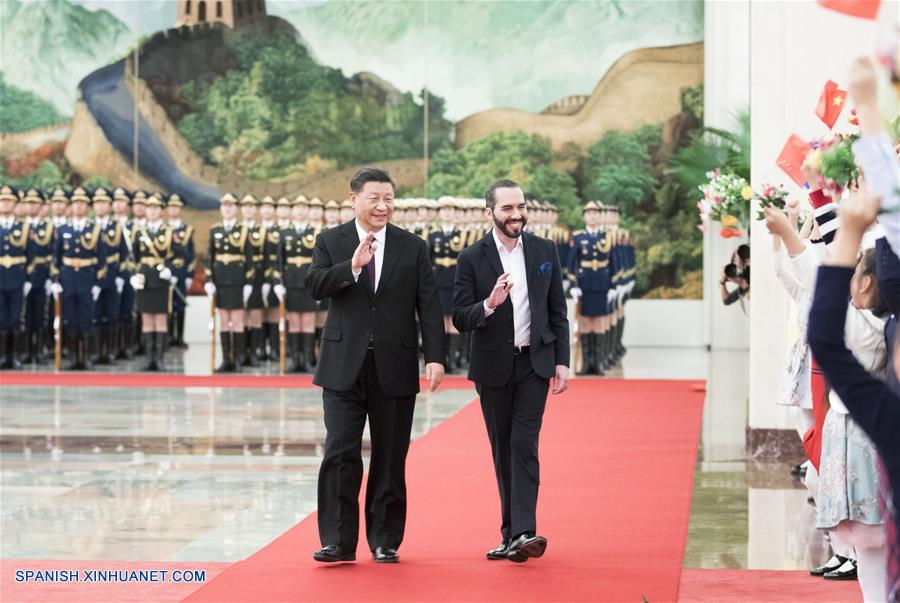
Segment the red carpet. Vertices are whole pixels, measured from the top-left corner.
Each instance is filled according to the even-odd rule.
[[[546,557],[520,565],[504,561],[486,562],[484,552],[499,542],[499,504],[487,440],[478,403],[468,406],[413,445],[408,466],[409,512],[407,533],[399,566],[381,566],[371,562],[362,537],[356,565],[317,565],[310,557],[318,545],[315,515],[309,517],[253,556],[232,566],[188,598],[192,601],[617,601],[640,602],[642,596],[653,603],[676,600],[689,516],[692,480],[701,423],[703,388],[686,381],[578,380],[564,396],[550,398],[541,439],[542,485],[539,507],[539,531],[550,539]]]
[[[704,569],[683,569],[678,601],[685,603],[707,603],[717,601],[727,601],[731,603],[791,603],[799,601],[814,601],[818,603],[844,603],[861,602],[862,598],[858,583],[854,581],[836,582],[812,577],[804,571],[736,570]]]
[[[58,373],[26,372],[1,372],[0,377],[0,386],[55,386],[78,387],[177,387],[266,388],[313,388],[312,375],[254,375],[250,374],[232,375],[188,375],[172,373],[123,373],[62,372]],[[462,376],[447,376],[441,384],[441,389],[472,389],[472,384]],[[423,391],[427,391],[427,383],[422,379],[421,386]]]

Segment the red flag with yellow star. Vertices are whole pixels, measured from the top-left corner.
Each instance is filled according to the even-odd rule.
[[[872,20],[876,18],[881,4],[881,0],[817,0],[818,4],[825,8],[851,16]]]
[[[797,185],[802,187],[805,181],[801,168],[803,162],[810,150],[809,144],[796,134],[792,134],[786,142],[776,162],[777,165],[782,168]]]
[[[818,117],[831,129],[834,125],[843,109],[846,102],[847,92],[838,88],[838,84],[828,79],[818,101],[815,112]]]

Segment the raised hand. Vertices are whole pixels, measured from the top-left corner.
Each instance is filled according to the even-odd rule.
[[[352,257],[352,268],[355,272],[361,270],[364,266],[368,265],[375,253],[377,246],[374,233],[369,233],[365,238],[361,240]]]
[[[509,273],[504,273],[499,276],[493,289],[487,300],[487,305],[491,310],[495,309],[506,301],[509,293],[514,284],[509,279]]]

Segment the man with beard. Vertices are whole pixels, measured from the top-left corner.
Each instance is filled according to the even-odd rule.
[[[305,276],[305,286],[314,299],[330,299],[331,304],[322,337],[321,357],[313,382],[323,388],[324,416],[327,434],[318,483],[318,525],[322,548],[313,555],[317,562],[354,561],[359,529],[358,499],[363,473],[361,442],[368,418],[371,438],[371,456],[365,504],[366,536],[375,563],[398,563],[397,551],[404,537],[406,514],[405,466],[419,381],[416,316],[420,324],[426,365],[425,370],[432,392],[443,378],[443,321],[426,241],[390,223],[393,212],[394,182],[389,173],[381,168],[361,168],[350,182],[350,198],[354,205],[355,219],[318,234],[312,262]]]
[[[501,545],[487,553],[488,560],[507,559],[518,563],[542,556],[547,546],[547,538],[537,535],[536,513],[539,479],[538,439],[551,378],[555,395],[567,388],[569,359],[569,331],[559,258],[554,243],[525,231],[527,212],[523,191],[515,181],[503,179],[496,182],[487,190],[485,215],[494,222],[492,230],[475,244],[461,253],[457,262],[453,315],[453,323],[460,332],[473,331],[473,348],[468,378],[476,383],[491,446],[501,502]]]

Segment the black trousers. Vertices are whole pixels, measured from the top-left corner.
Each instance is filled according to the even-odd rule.
[[[539,376],[533,370],[529,354],[524,353],[515,356],[512,376],[506,385],[499,387],[489,387],[476,384],[491,447],[501,503],[501,534],[504,539],[513,538],[525,532],[536,532],[536,511],[539,482],[539,464],[538,451],[539,435],[549,387],[549,380]]]
[[[366,534],[370,550],[380,547],[399,548],[404,536],[407,504],[406,499],[405,466],[415,405],[415,396],[395,398],[387,396],[381,389],[375,369],[374,353],[370,349],[353,389],[346,391],[323,389],[323,400],[326,431],[325,451],[319,474],[318,489],[318,526],[322,545],[337,544],[350,550],[356,550],[359,530],[359,509],[358,502],[363,473],[361,450],[363,432],[368,416],[371,438],[371,455],[365,503]]]

